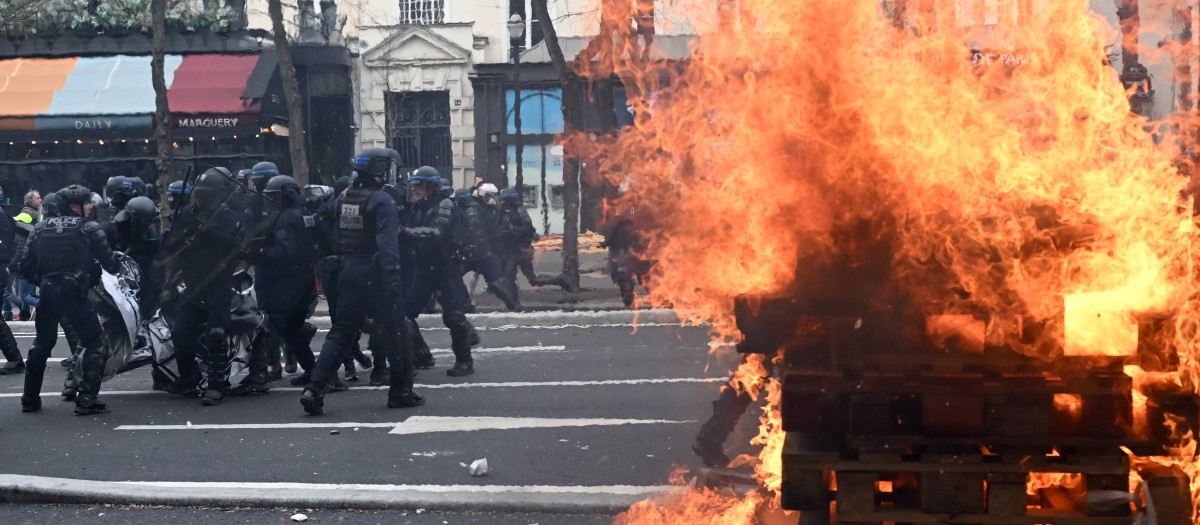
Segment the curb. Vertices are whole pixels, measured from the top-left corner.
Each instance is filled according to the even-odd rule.
[[[591,514],[606,513],[614,514],[628,509],[633,503],[679,490],[671,486],[631,486],[585,487],[456,485],[443,486],[346,484],[270,483],[120,482],[5,474],[0,476],[0,503],[17,504],[83,504],[156,505],[186,507],[314,508],[368,510],[403,510],[480,511]]]

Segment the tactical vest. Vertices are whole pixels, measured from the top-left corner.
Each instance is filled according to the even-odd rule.
[[[376,190],[362,187],[352,187],[346,191],[339,204],[339,220],[338,224],[339,234],[339,250],[342,255],[353,255],[372,254],[376,251],[375,240],[375,217],[367,215],[367,203]]]
[[[38,260],[38,273],[43,276],[58,273],[74,274],[86,271],[89,265],[91,257],[90,247],[82,228],[85,220],[81,217],[72,215],[47,218],[41,225],[35,249]]]

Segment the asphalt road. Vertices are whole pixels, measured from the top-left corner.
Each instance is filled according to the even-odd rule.
[[[447,378],[444,370],[452,363],[447,330],[425,331],[439,367],[419,373],[416,387],[429,403],[417,409],[387,409],[385,390],[366,387],[367,374],[348,391],[327,396],[324,416],[305,416],[298,402],[299,391],[280,381],[266,397],[230,398],[220,407],[204,407],[197,401],[150,390],[149,369],[135,370],[112,379],[101,392],[114,411],[106,415],[79,417],[56,395],[66,371],[53,362],[48,369],[41,413],[23,414],[18,407],[23,376],[0,376],[0,442],[3,473],[103,481],[245,483],[365,484],[419,486],[427,490],[486,491],[495,486],[602,493],[608,487],[651,487],[665,485],[676,466],[699,466],[689,447],[736,355],[726,348],[710,354],[704,327],[574,327],[565,328],[515,327],[480,331],[484,341],[476,353],[476,374],[467,378]],[[755,422],[747,416],[730,444],[747,443]],[[465,465],[486,457],[490,472],[484,477],[471,477]],[[13,512],[49,512],[46,507],[11,507]],[[31,335],[18,330],[21,348],[29,347]],[[65,356],[63,339],[52,356]],[[324,335],[322,330],[314,344],[317,349]]]
[[[159,508],[139,506],[69,505],[11,505],[0,507],[0,519],[8,525],[40,525],[48,523],[86,523],[95,525],[139,523],[170,523],[174,525],[217,525],[238,524],[297,523],[290,518],[299,512],[307,518],[304,523],[350,525],[542,525],[601,525],[611,523],[612,516],[604,515],[471,512],[366,511],[348,510],[294,509],[214,509],[183,507]]]

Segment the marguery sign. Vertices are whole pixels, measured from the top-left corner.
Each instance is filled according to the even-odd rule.
[[[216,129],[255,126],[257,123],[256,119],[243,115],[238,115],[234,116],[218,116],[208,117],[186,116],[178,116],[174,117],[175,125],[175,129],[194,129],[198,128],[207,129]]]

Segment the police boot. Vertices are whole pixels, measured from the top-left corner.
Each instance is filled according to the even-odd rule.
[[[207,350],[208,378],[207,387],[202,396],[202,405],[207,406],[213,406],[221,404],[225,395],[229,392],[229,371],[231,363],[230,349],[227,336],[224,330],[220,328],[213,328],[206,332],[202,342]]]
[[[99,400],[93,393],[83,393],[78,397],[74,411],[75,415],[89,415],[100,414],[109,412],[109,408],[107,404]]]
[[[264,372],[252,372],[230,391],[230,394],[234,396],[255,396],[269,393],[269,384],[267,380],[267,374]]]
[[[319,389],[309,386],[304,389],[300,398],[300,402],[305,412],[311,415],[319,415],[323,413],[323,400],[324,394]]]
[[[400,348],[393,349],[396,353],[396,362],[390,372],[390,385],[387,404],[388,408],[404,408],[421,406],[425,404],[425,399],[417,394],[413,389],[413,368],[414,364],[411,348],[403,344]]]
[[[285,347],[283,351],[286,363],[283,371],[289,374],[295,374],[298,370],[297,361],[294,355],[289,348]]]
[[[471,351],[472,343],[478,344],[478,336],[464,314],[457,312],[443,313],[443,321],[451,331],[452,349],[455,356],[455,365],[447,371],[447,375],[453,377],[460,377],[470,375],[474,373]]]
[[[76,406],[75,411],[76,415],[86,415],[104,413],[109,412],[108,405],[97,399],[101,384],[107,355],[103,346],[98,345],[92,348],[86,348],[81,352],[79,363],[74,370],[78,376],[78,393],[75,400]]]
[[[40,390],[42,385],[45,366],[38,367],[36,364],[30,363],[28,372],[25,377],[23,394],[21,398],[22,412],[33,412],[41,409]]]
[[[24,373],[26,370],[26,366],[22,359],[20,351],[17,343],[10,328],[6,323],[0,323],[0,351],[8,362],[2,367],[0,367],[0,375],[10,375]]]
[[[294,377],[290,379],[290,384],[293,386],[304,386],[309,384],[311,380],[311,372],[305,370],[303,373]]]
[[[402,389],[393,389],[389,390],[388,399],[387,404],[388,408],[405,408],[421,406],[425,404],[425,399],[419,395],[410,387]]]
[[[378,337],[372,335],[368,343],[368,347],[372,353],[374,366],[370,375],[369,385],[373,386],[387,386],[390,384],[389,371],[389,367],[385,353],[380,348]]]
[[[78,394],[79,388],[76,371],[73,367],[72,369],[68,369],[67,375],[63,385],[63,389],[61,395],[65,401],[75,401]]]
[[[346,360],[344,364],[344,369],[345,381],[350,382],[355,382],[359,381],[353,357],[352,356]]]
[[[410,337],[414,362],[414,368],[418,370],[432,369],[436,364],[435,358],[432,354],[431,350],[421,334],[415,322],[409,319],[409,330],[412,335]]]

